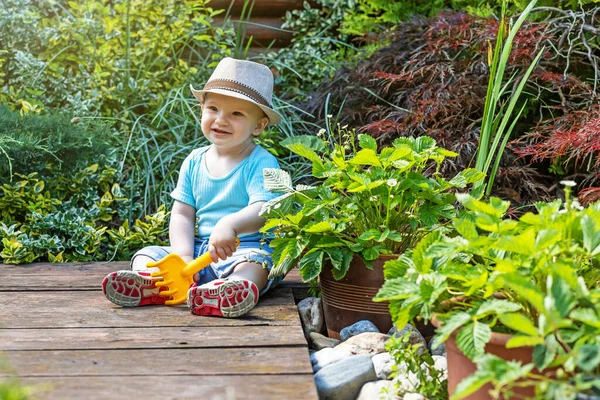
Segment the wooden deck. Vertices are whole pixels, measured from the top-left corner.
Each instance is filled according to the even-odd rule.
[[[211,400],[262,399],[309,400],[318,398],[314,384],[307,346],[291,290],[303,290],[296,274],[292,274],[278,287],[263,297],[256,308],[242,319],[229,319],[193,316],[185,306],[172,307],[160,306],[136,308],[121,308],[107,301],[100,290],[101,279],[109,272],[125,268],[126,263],[89,263],[85,264],[37,264],[21,266],[0,265],[3,273],[0,282],[0,357],[5,357],[22,384],[37,386],[36,398],[61,399],[126,399],[149,398],[173,399],[198,398]],[[0,370],[0,381],[9,378],[11,374]]]

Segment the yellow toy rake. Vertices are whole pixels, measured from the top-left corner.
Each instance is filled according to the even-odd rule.
[[[171,298],[165,302],[165,305],[177,305],[186,302],[187,292],[193,282],[193,278],[194,274],[210,265],[213,261],[209,252],[206,252],[187,264],[178,254],[170,254],[158,261],[148,263],[146,267],[153,268],[159,268],[159,271],[151,273],[152,277],[162,277],[162,280],[155,283],[156,287],[167,289],[159,292],[160,297]],[[236,248],[240,242],[236,237]]]

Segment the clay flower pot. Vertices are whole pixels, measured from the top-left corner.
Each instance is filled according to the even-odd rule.
[[[475,373],[477,366],[456,346],[456,336],[458,331],[455,331],[448,339],[445,343],[447,355],[448,375],[448,393],[451,395],[455,392],[456,386],[465,378]],[[532,362],[533,347],[527,346],[507,349],[506,344],[514,335],[493,332],[490,341],[485,348],[486,353],[491,353],[503,359],[520,361],[524,364]],[[486,384],[476,392],[464,398],[468,400],[489,400],[491,396],[487,393],[492,388],[492,384]],[[523,397],[532,398],[535,394],[535,386],[528,386],[521,388],[516,388],[512,391],[517,395],[510,398],[510,400],[522,399]],[[441,322],[434,316],[431,322],[437,329],[441,326]]]
[[[339,332],[345,327],[353,324],[361,320],[368,320],[374,323],[381,333],[386,333],[391,329],[392,325],[388,302],[373,302],[373,298],[384,283],[383,264],[390,259],[396,259],[398,255],[383,255],[373,261],[373,270],[369,270],[358,256],[354,256],[347,273],[341,280],[335,280],[331,271],[332,265],[323,265],[320,277],[325,322],[327,327],[329,337],[340,339]]]

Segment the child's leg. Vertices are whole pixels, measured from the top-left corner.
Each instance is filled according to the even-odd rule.
[[[268,271],[263,268],[261,264],[246,262],[241,262],[235,266],[233,272],[224,279],[217,279],[204,285],[192,287],[188,292],[188,306],[193,314],[205,316],[238,317],[247,313],[255,306],[258,301],[260,290],[267,284]]]
[[[246,279],[254,283],[257,287],[260,292],[265,286],[267,282],[269,271],[260,264],[247,262],[238,264],[235,268],[234,272],[226,278],[231,280],[238,279]]]

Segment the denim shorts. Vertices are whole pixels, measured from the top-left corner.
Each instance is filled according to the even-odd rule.
[[[242,237],[240,244],[232,255],[225,260],[220,260],[216,263],[213,263],[200,271],[199,285],[218,279],[225,278],[233,273],[235,267],[239,264],[245,262],[257,263],[262,265],[270,271],[272,267],[272,260],[271,256],[273,249],[268,246],[257,241],[244,241]],[[166,256],[171,253],[171,248],[167,246],[147,246],[136,252],[133,256],[129,267],[132,268],[134,259],[139,255],[143,255],[148,257],[155,261],[159,261]],[[196,237],[194,245],[194,259],[208,250],[208,240],[201,240]],[[283,280],[284,276],[280,276],[268,280],[264,288],[260,291],[260,296],[276,286]]]

